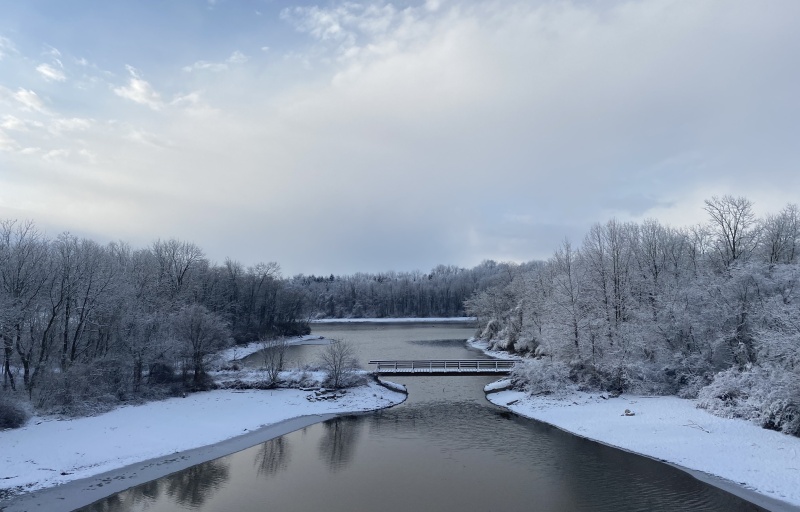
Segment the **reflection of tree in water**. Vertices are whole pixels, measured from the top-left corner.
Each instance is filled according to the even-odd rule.
[[[198,508],[229,479],[229,465],[218,459],[194,466],[166,477],[166,490],[168,495],[180,504],[192,508]]]
[[[151,503],[157,501],[160,494],[159,480],[153,480],[113,495],[92,504],[79,510],[82,512],[125,512],[131,510],[137,505],[144,503]]]
[[[287,467],[289,461],[290,455],[289,443],[282,436],[266,442],[261,445],[255,456],[254,463],[257,468],[258,475],[270,476]]]
[[[319,446],[320,458],[334,471],[344,467],[351,459],[355,449],[360,431],[361,432],[362,418],[354,416],[336,418],[322,423],[324,429]]]

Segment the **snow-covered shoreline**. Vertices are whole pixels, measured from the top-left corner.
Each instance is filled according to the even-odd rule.
[[[52,417],[33,417],[25,427],[0,432],[0,511],[6,512],[27,510],[32,507],[45,510],[73,510],[125,489],[209,460],[230,454],[309,425],[341,415],[367,412],[397,405],[407,398],[398,384],[371,382],[336,394],[335,399],[319,400],[312,391],[296,389],[245,390],[223,389],[137,405],[123,406],[101,415],[63,420]],[[259,342],[226,350],[217,355],[217,360],[231,362],[256,352],[262,348]],[[263,378],[260,371],[235,372],[214,370],[213,375],[222,382],[226,378],[249,380]],[[316,335],[289,339],[288,344],[326,344],[331,341]],[[306,380],[319,381],[325,376],[319,372],[300,372]],[[286,379],[291,382],[297,372],[288,372]]]
[[[118,491],[211,459],[226,455],[311,424],[339,415],[370,411],[392,406],[404,401],[405,395],[371,382],[366,385],[353,388],[335,401],[309,401],[306,397],[314,392],[291,389],[233,391],[218,390],[134,406],[122,407],[101,415],[62,421],[34,418],[26,427],[0,432],[0,489],[22,488],[28,493],[58,486],[59,492],[25,494],[0,503],[0,511],[22,510],[43,498],[49,505],[46,510],[56,510],[64,506],[64,497],[85,501],[84,505]],[[80,480],[79,486],[60,486]],[[103,475],[114,470],[114,477]],[[288,431],[280,425],[292,426]]]
[[[509,381],[488,384],[486,388],[488,401],[522,416],[546,423],[573,434],[611,446],[669,463],[712,485],[716,486],[770,510],[781,511],[800,511],[800,439],[765,429],[745,420],[718,417],[696,407],[696,401],[670,396],[647,396],[625,395],[613,399],[602,393],[575,393],[562,397],[532,396],[520,391],[502,390]],[[485,351],[488,355],[508,357],[508,354],[486,350],[486,344],[471,339],[468,345]]]
[[[264,349],[264,344],[260,341],[254,341],[244,345],[238,345],[226,349],[218,353],[216,356],[218,360],[234,362],[242,359]],[[286,339],[286,346],[312,345],[325,345],[330,344],[331,340],[318,335],[305,335]]]
[[[668,396],[654,397],[623,395],[617,398],[602,398],[600,394],[578,393],[558,398],[531,396],[519,391],[501,391],[487,395],[488,400],[519,415],[549,424],[576,435],[631,452],[647,456],[689,471],[692,475],[771,510],[800,510],[800,440],[778,432],[763,429],[747,421],[717,417],[695,406],[695,401]],[[707,476],[723,478],[729,485]],[[632,415],[624,414],[627,409]]]

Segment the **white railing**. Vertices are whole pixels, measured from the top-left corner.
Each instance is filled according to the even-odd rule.
[[[470,373],[509,373],[513,368],[517,360],[471,359],[469,360],[372,360],[368,363],[376,366],[376,373],[394,373],[398,374],[407,373],[447,374]]]

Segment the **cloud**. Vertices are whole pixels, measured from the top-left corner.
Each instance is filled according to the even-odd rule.
[[[4,131],[0,130],[0,151],[12,151],[17,149],[18,145],[16,141],[5,133]]]
[[[67,132],[87,131],[93,124],[93,120],[82,118],[59,118],[51,121],[48,128],[49,131],[54,134],[63,134]]]
[[[166,148],[171,146],[170,142],[165,140],[158,134],[135,128],[130,130],[126,138],[134,142],[155,148]]]
[[[148,82],[140,78],[137,70],[131,66],[127,66],[130,76],[127,86],[114,88],[113,90],[116,95],[142,105],[144,105],[156,111],[160,110],[163,105],[160,96],[152,87]]]
[[[23,109],[27,111],[33,111],[45,114],[49,114],[42,100],[34,91],[23,88],[19,88],[13,95],[13,97],[18,103],[22,105]]]
[[[237,50],[233,52],[227,60],[228,63],[233,64],[242,64],[246,63],[250,58]]]
[[[6,37],[0,36],[0,62],[8,55],[14,53],[18,53],[12,41]]]
[[[55,81],[62,82],[66,80],[66,77],[62,69],[58,69],[51,65],[46,63],[43,63],[36,67],[36,70],[48,81]]]
[[[44,54],[49,55],[55,59],[60,59],[62,55],[60,51],[56,48],[46,44],[44,45],[45,49],[45,50]]]
[[[320,57],[325,61],[332,58],[339,61],[351,60],[355,57],[361,57],[372,52],[385,53],[385,38],[399,35],[397,29],[402,23],[413,24],[419,21],[418,10],[410,7],[400,11],[391,4],[346,2],[327,7],[312,6],[308,7],[294,7],[284,8],[280,15],[282,19],[293,25],[299,32],[306,33],[313,37],[318,43],[308,57],[315,59]],[[388,45],[395,46],[396,39]]]
[[[194,63],[191,65],[185,66],[181,69],[186,72],[201,71],[221,72],[229,69],[231,65],[240,65],[249,61],[249,57],[237,50],[232,53],[224,62],[214,62],[201,60]]]
[[[5,115],[0,123],[0,128],[6,129],[8,130],[23,131],[27,130],[26,123],[22,120],[12,115]]]
[[[187,72],[198,71],[206,71],[219,72],[224,71],[228,69],[228,65],[224,62],[214,62],[204,61],[200,60],[202,61],[197,61],[191,65],[182,67],[183,71]]]
[[[97,155],[93,152],[85,148],[81,149],[58,148],[47,151],[42,157],[43,160],[49,163],[64,163],[69,164],[74,163],[84,165],[97,163]]]

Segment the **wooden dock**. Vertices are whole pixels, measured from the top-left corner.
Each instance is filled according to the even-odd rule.
[[[375,373],[379,375],[403,375],[407,376],[420,375],[438,375],[442,376],[451,375],[486,375],[509,374],[519,360],[471,359],[466,360],[371,360],[368,364],[376,366]]]

